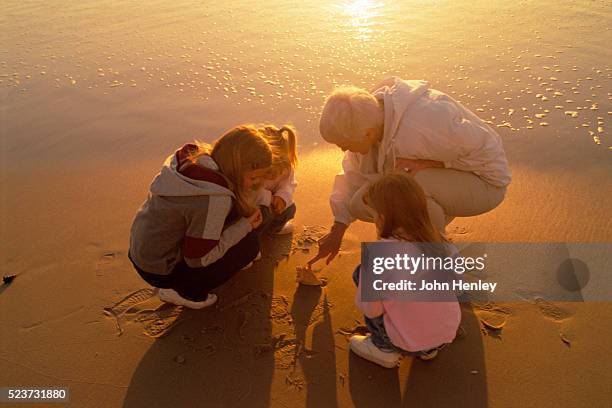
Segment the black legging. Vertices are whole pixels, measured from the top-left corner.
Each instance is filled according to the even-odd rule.
[[[135,269],[146,282],[155,287],[162,288],[171,288],[178,292],[182,297],[194,301],[201,301],[206,299],[210,291],[218,287],[230,279],[239,271],[255,259],[260,249],[259,239],[256,231],[252,231],[235,245],[228,249],[222,258],[207,266],[198,268],[190,268],[183,260],[178,263],[169,275],[152,274],[144,271],[134,264]]]

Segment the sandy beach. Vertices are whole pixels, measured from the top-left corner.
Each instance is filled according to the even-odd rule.
[[[408,2],[402,5],[377,2],[306,2],[294,9],[279,2],[241,2],[237,5],[199,5],[176,3],[73,2],[60,7],[11,1],[0,20],[5,32],[0,53],[0,272],[17,276],[12,283],[0,286],[0,386],[69,386],[71,403],[47,406],[102,407],[241,407],[397,407],[607,407],[612,399],[611,302],[561,303],[535,299],[503,304],[463,303],[461,329],[456,340],[432,362],[405,359],[398,370],[382,369],[348,352],[348,336],[363,331],[363,318],[355,306],[351,273],[360,260],[360,242],[375,239],[374,226],[357,221],[348,231],[339,258],[318,272],[328,279],[325,287],[298,286],[295,270],[316,253],[316,240],[333,221],[328,202],[334,176],[340,169],[342,152],[319,138],[316,121],[325,95],[339,83],[368,87],[389,74],[428,80],[490,122],[502,137],[514,178],[504,202],[492,212],[476,217],[455,219],[446,230],[454,242],[611,242],[612,175],[610,29],[611,11],[605,2],[530,2],[508,5]],[[296,228],[294,236],[268,237],[262,242],[262,259],[218,290],[219,304],[199,312],[163,303],[133,269],[127,257],[130,224],[163,160],[177,147],[195,138],[210,142],[231,126],[245,122],[293,123],[300,132]],[[255,22],[248,10],[258,9]]]

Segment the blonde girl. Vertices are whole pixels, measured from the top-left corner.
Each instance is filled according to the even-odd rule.
[[[160,288],[159,296],[162,301],[197,309],[215,304],[217,297],[211,291],[229,279],[238,271],[250,264],[259,252],[259,241],[254,231],[262,222],[262,213],[250,200],[251,192],[259,188],[272,162],[272,150],[262,131],[251,125],[243,125],[231,129],[211,145],[197,142],[185,145],[167,158],[160,172],[151,183],[148,197],[136,214],[131,229],[129,256],[136,270],[144,280],[153,286]]]
[[[273,154],[272,164],[267,172],[261,189],[258,193],[257,202],[265,207],[269,208],[269,212],[264,209],[265,215],[265,230],[270,233],[279,234],[287,234],[293,232],[293,225],[292,221],[296,212],[296,206],[294,200],[294,195],[297,184],[295,177],[295,169],[298,161],[297,154],[297,133],[292,126],[286,125],[280,128],[269,125],[261,128],[265,138],[271,147]]]

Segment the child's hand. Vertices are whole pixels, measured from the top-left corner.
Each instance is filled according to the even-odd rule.
[[[277,196],[272,196],[271,206],[274,212],[278,214],[282,213],[284,211],[286,207],[286,203],[281,197]]]
[[[258,208],[248,219],[253,229],[255,229],[260,226],[263,220],[263,217],[260,209]]]

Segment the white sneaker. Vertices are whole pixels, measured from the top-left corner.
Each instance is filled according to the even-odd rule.
[[[422,351],[422,354],[418,356],[420,359],[426,361],[434,359],[437,355],[439,350],[446,346],[446,343],[439,346],[437,347],[426,351]]]
[[[292,220],[289,220],[280,230],[275,233],[277,235],[284,235],[293,233],[293,232],[295,228],[294,224]]]
[[[250,262],[250,263],[246,265],[246,266],[241,269],[241,271],[244,270],[246,270],[252,267],[254,262]]]
[[[159,299],[167,303],[183,306],[193,309],[201,309],[212,305],[217,302],[218,298],[215,294],[209,293],[207,299],[203,301],[192,301],[185,298],[179,295],[175,290],[171,289],[163,289],[163,288],[159,290],[158,295]]]
[[[387,368],[394,368],[398,366],[401,357],[400,353],[394,352],[395,351],[387,352],[383,351],[374,345],[370,336],[355,335],[350,338],[350,347],[353,352],[359,356],[365,359]]]
[[[257,255],[254,260],[254,261],[258,261],[262,258],[262,254],[260,250]]]

